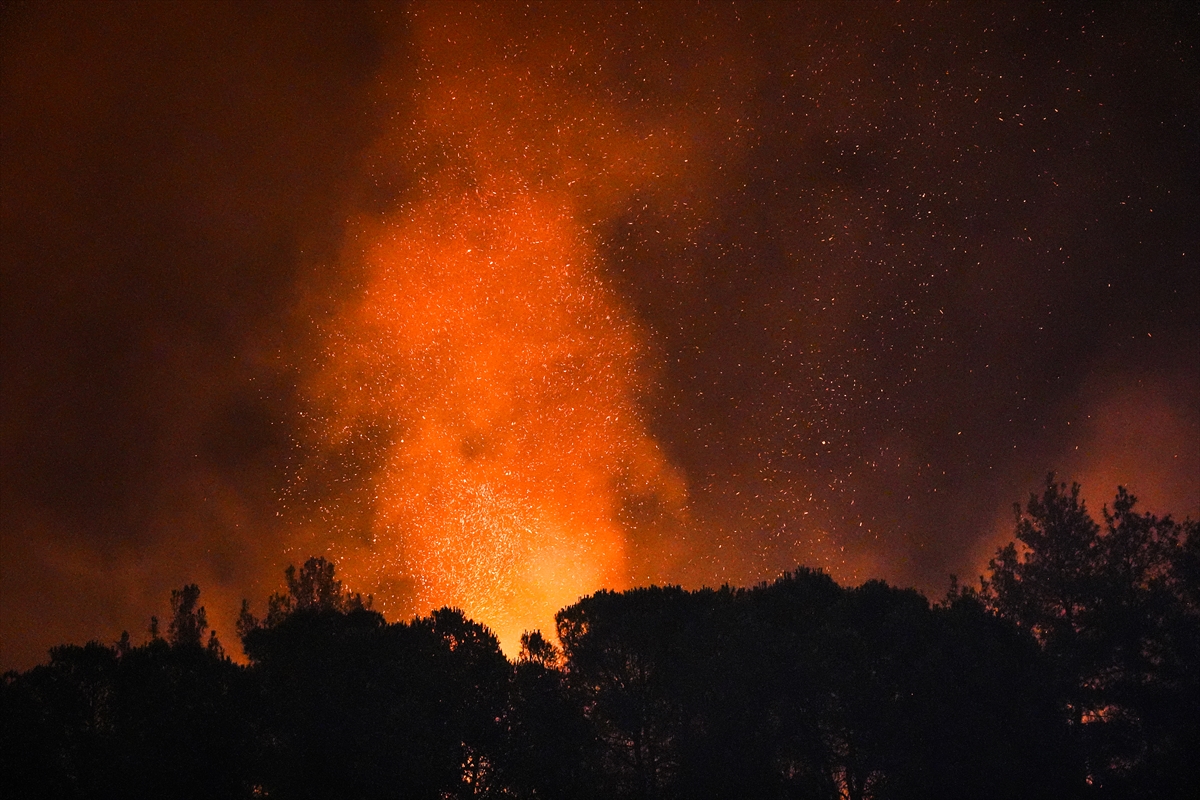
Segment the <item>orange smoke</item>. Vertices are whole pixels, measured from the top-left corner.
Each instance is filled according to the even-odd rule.
[[[1065,457],[1065,474],[1080,484],[1089,507],[1098,518],[1103,505],[1111,506],[1118,486],[1123,486],[1139,498],[1139,510],[1174,515],[1179,519],[1198,517],[1200,505],[1196,476],[1200,474],[1200,449],[1195,446],[1200,427],[1195,408],[1178,399],[1188,396],[1185,380],[1172,381],[1168,376],[1144,378],[1126,375],[1108,378],[1112,388],[1095,391],[1095,397],[1087,405],[1079,443]]]
[[[419,57],[405,121],[385,133],[371,157],[376,182],[405,174],[406,185],[393,208],[356,220],[342,268],[361,276],[356,290],[324,327],[324,349],[306,387],[314,408],[314,437],[322,454],[369,451],[358,463],[371,477],[337,500],[346,508],[329,514],[355,530],[331,548],[354,589],[372,593],[384,613],[419,613],[447,603],[492,626],[510,651],[522,630],[550,626],[554,611],[601,587],[621,588],[629,584],[627,546],[640,527],[679,528],[685,517],[685,485],[649,432],[639,403],[649,389],[642,365],[644,336],[603,276],[594,225],[619,212],[634,196],[658,203],[694,169],[678,132],[682,114],[647,114],[592,86],[604,62],[588,31],[545,20],[517,27],[450,5],[411,14]],[[384,81],[384,97],[403,94],[406,76]],[[686,230],[696,211],[676,204],[675,223]]]

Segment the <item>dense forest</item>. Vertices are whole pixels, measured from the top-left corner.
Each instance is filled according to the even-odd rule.
[[[944,599],[932,604],[918,592],[871,581],[850,589],[804,567],[754,588],[686,591],[674,586],[598,592],[557,613],[555,638],[526,633],[516,663],[506,660],[490,630],[448,607],[408,622],[389,622],[339,583],[332,564],[316,558],[286,572],[286,590],[272,597],[262,619],[244,605],[238,631],[249,663],[234,663],[210,630],[196,585],[174,592],[165,633],[153,619],[147,642],[58,646],[44,665],[3,676],[0,790],[4,797],[305,798],[928,798],[1160,798],[1189,796],[1200,776],[1200,527],[1140,512],[1123,489],[1096,521],[1072,488],[1051,479],[1018,510],[1014,542],[997,553],[979,586],[952,586]]]

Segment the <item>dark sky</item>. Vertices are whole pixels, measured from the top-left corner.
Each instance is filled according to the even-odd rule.
[[[1200,16],[1187,4],[979,3],[469,5],[4,3],[0,12],[0,446],[0,667],[29,667],[54,643],[141,633],[173,589],[195,580],[224,640],[242,596],[261,606],[287,563],[327,554],[393,618],[452,602],[497,628],[506,644],[584,591],[646,583],[746,584],[807,563],[850,583],[877,577],[939,595],[951,572],[973,577],[1011,533],[1011,508],[1055,470],[1099,508],[1123,483],[1155,512],[1200,517]]]

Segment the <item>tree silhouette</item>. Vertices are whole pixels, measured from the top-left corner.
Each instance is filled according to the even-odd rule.
[[[521,636],[521,651],[514,669],[507,711],[502,766],[504,786],[518,797],[567,797],[584,799],[612,797],[602,769],[600,743],[585,713],[586,698],[566,680],[561,652],[539,630]]]
[[[1200,623],[1193,569],[1197,525],[1135,512],[1136,498],[1120,487],[1111,509],[1103,509],[1103,528],[1091,517],[1079,496],[1080,486],[1057,483],[1051,473],[1040,497],[1032,494],[1024,509],[1017,507],[1016,543],[1004,547],[991,562],[991,577],[982,584],[981,598],[996,612],[1033,634],[1051,660],[1070,722],[1084,754],[1089,784],[1123,796],[1169,796],[1197,776],[1195,760],[1183,754],[1196,751],[1199,710],[1196,672]]]
[[[530,663],[539,665],[546,669],[554,669],[559,665],[561,657],[560,650],[539,631],[524,632],[520,638],[520,650],[518,658],[519,663]]]
[[[678,740],[682,724],[681,698],[672,689],[681,688],[679,664],[673,657],[686,655],[679,647],[678,618],[672,606],[685,600],[687,595],[678,587],[653,587],[622,593],[601,591],[558,613],[556,621],[572,684],[586,699],[590,719],[603,743],[607,770],[616,779],[619,796],[642,798],[663,797],[679,768]]]
[[[219,645],[203,647],[204,613],[198,606],[199,590],[193,584],[172,593],[173,616],[168,641],[154,635],[144,645],[133,647],[126,633],[113,648],[97,643],[53,648],[49,662],[22,675],[6,675],[4,689],[4,737],[1,793],[8,797],[107,798],[198,798],[247,796],[251,780],[251,724],[247,714],[245,672],[222,655]]]
[[[248,599],[243,601],[237,625],[238,635],[243,638],[252,631],[262,626],[270,628],[279,624],[295,612],[330,612],[347,613],[359,610],[370,610],[372,603],[370,597],[364,599],[360,593],[350,593],[335,576],[335,565],[321,557],[309,557],[297,572],[295,565],[289,565],[285,570],[286,593],[274,593],[269,597],[266,617],[261,621],[251,613]]]
[[[802,570],[755,589],[687,592],[674,587],[598,593],[560,612],[558,622],[567,679],[600,743],[613,797],[759,797],[898,798],[949,797],[1061,797],[1069,794],[1072,778],[1069,744],[1045,660],[1031,637],[990,614],[975,600],[933,609],[920,594],[874,581],[845,590],[821,572]]]
[[[249,665],[225,658],[193,583],[173,592],[165,639],[154,619],[148,641],[54,647],[48,663],[0,681],[0,797],[141,797],[410,798],[622,798],[907,800],[919,798],[1187,797],[1200,776],[1200,534],[1196,524],[1137,511],[1135,497],[1120,489],[1099,523],[1089,515],[1078,490],[1053,479],[1017,513],[1016,542],[1000,550],[979,590],[954,588],[940,605],[879,581],[843,588],[821,571],[802,568],[750,589],[651,587],[586,596],[555,616],[559,647],[539,631],[524,634],[516,663],[506,661],[492,632],[452,607],[391,624],[337,579],[333,563],[317,557],[289,569],[260,621],[245,602],[238,626]]]
[[[172,590],[171,597],[172,618],[168,628],[168,641],[174,647],[193,646],[199,647],[202,643],[208,626],[205,608],[198,605],[200,590],[196,584],[189,584],[178,590]]]
[[[483,794],[493,779],[502,732],[510,669],[493,634],[455,609],[443,609],[408,623],[388,623],[357,596],[347,593],[334,576],[333,566],[322,559],[309,559],[299,572],[291,568],[285,573],[288,594],[274,596],[265,621],[258,622],[245,607],[239,627],[252,674],[261,688],[262,724],[266,732],[261,755],[266,792],[284,798],[395,797],[437,798]]]

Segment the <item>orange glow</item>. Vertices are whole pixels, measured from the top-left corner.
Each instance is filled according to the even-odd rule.
[[[359,529],[331,548],[347,581],[391,616],[453,604],[493,628],[510,653],[525,629],[551,629],[553,612],[595,589],[628,587],[627,543],[644,525],[679,527],[685,519],[686,486],[647,429],[640,402],[649,390],[641,362],[645,337],[604,277],[592,226],[615,213],[635,195],[653,198],[689,170],[687,153],[667,121],[622,113],[619,102],[589,91],[579,72],[600,68],[582,32],[550,28],[520,51],[495,26],[471,23],[452,6],[413,13],[420,56],[413,123],[385,133],[372,155],[372,168],[382,176],[417,165],[415,182],[394,208],[357,219],[343,257],[343,270],[362,276],[356,291],[325,324],[323,353],[307,384],[318,451],[335,454],[367,439],[371,474],[357,500],[370,508],[339,512]],[[648,502],[656,510],[649,521],[626,510]],[[398,77],[382,94],[400,94]]]
[[[1124,486],[1139,498],[1139,510],[1163,514],[1172,513],[1179,519],[1196,518],[1200,511],[1195,490],[1195,476],[1200,473],[1200,448],[1195,447],[1195,433],[1200,427],[1194,409],[1176,399],[1187,395],[1164,378],[1141,380],[1127,376],[1109,378],[1110,389],[1097,388],[1087,408],[1079,447],[1070,451],[1064,459],[1064,473],[1080,484],[1089,508],[1098,519],[1105,504],[1111,506],[1117,486]]]

